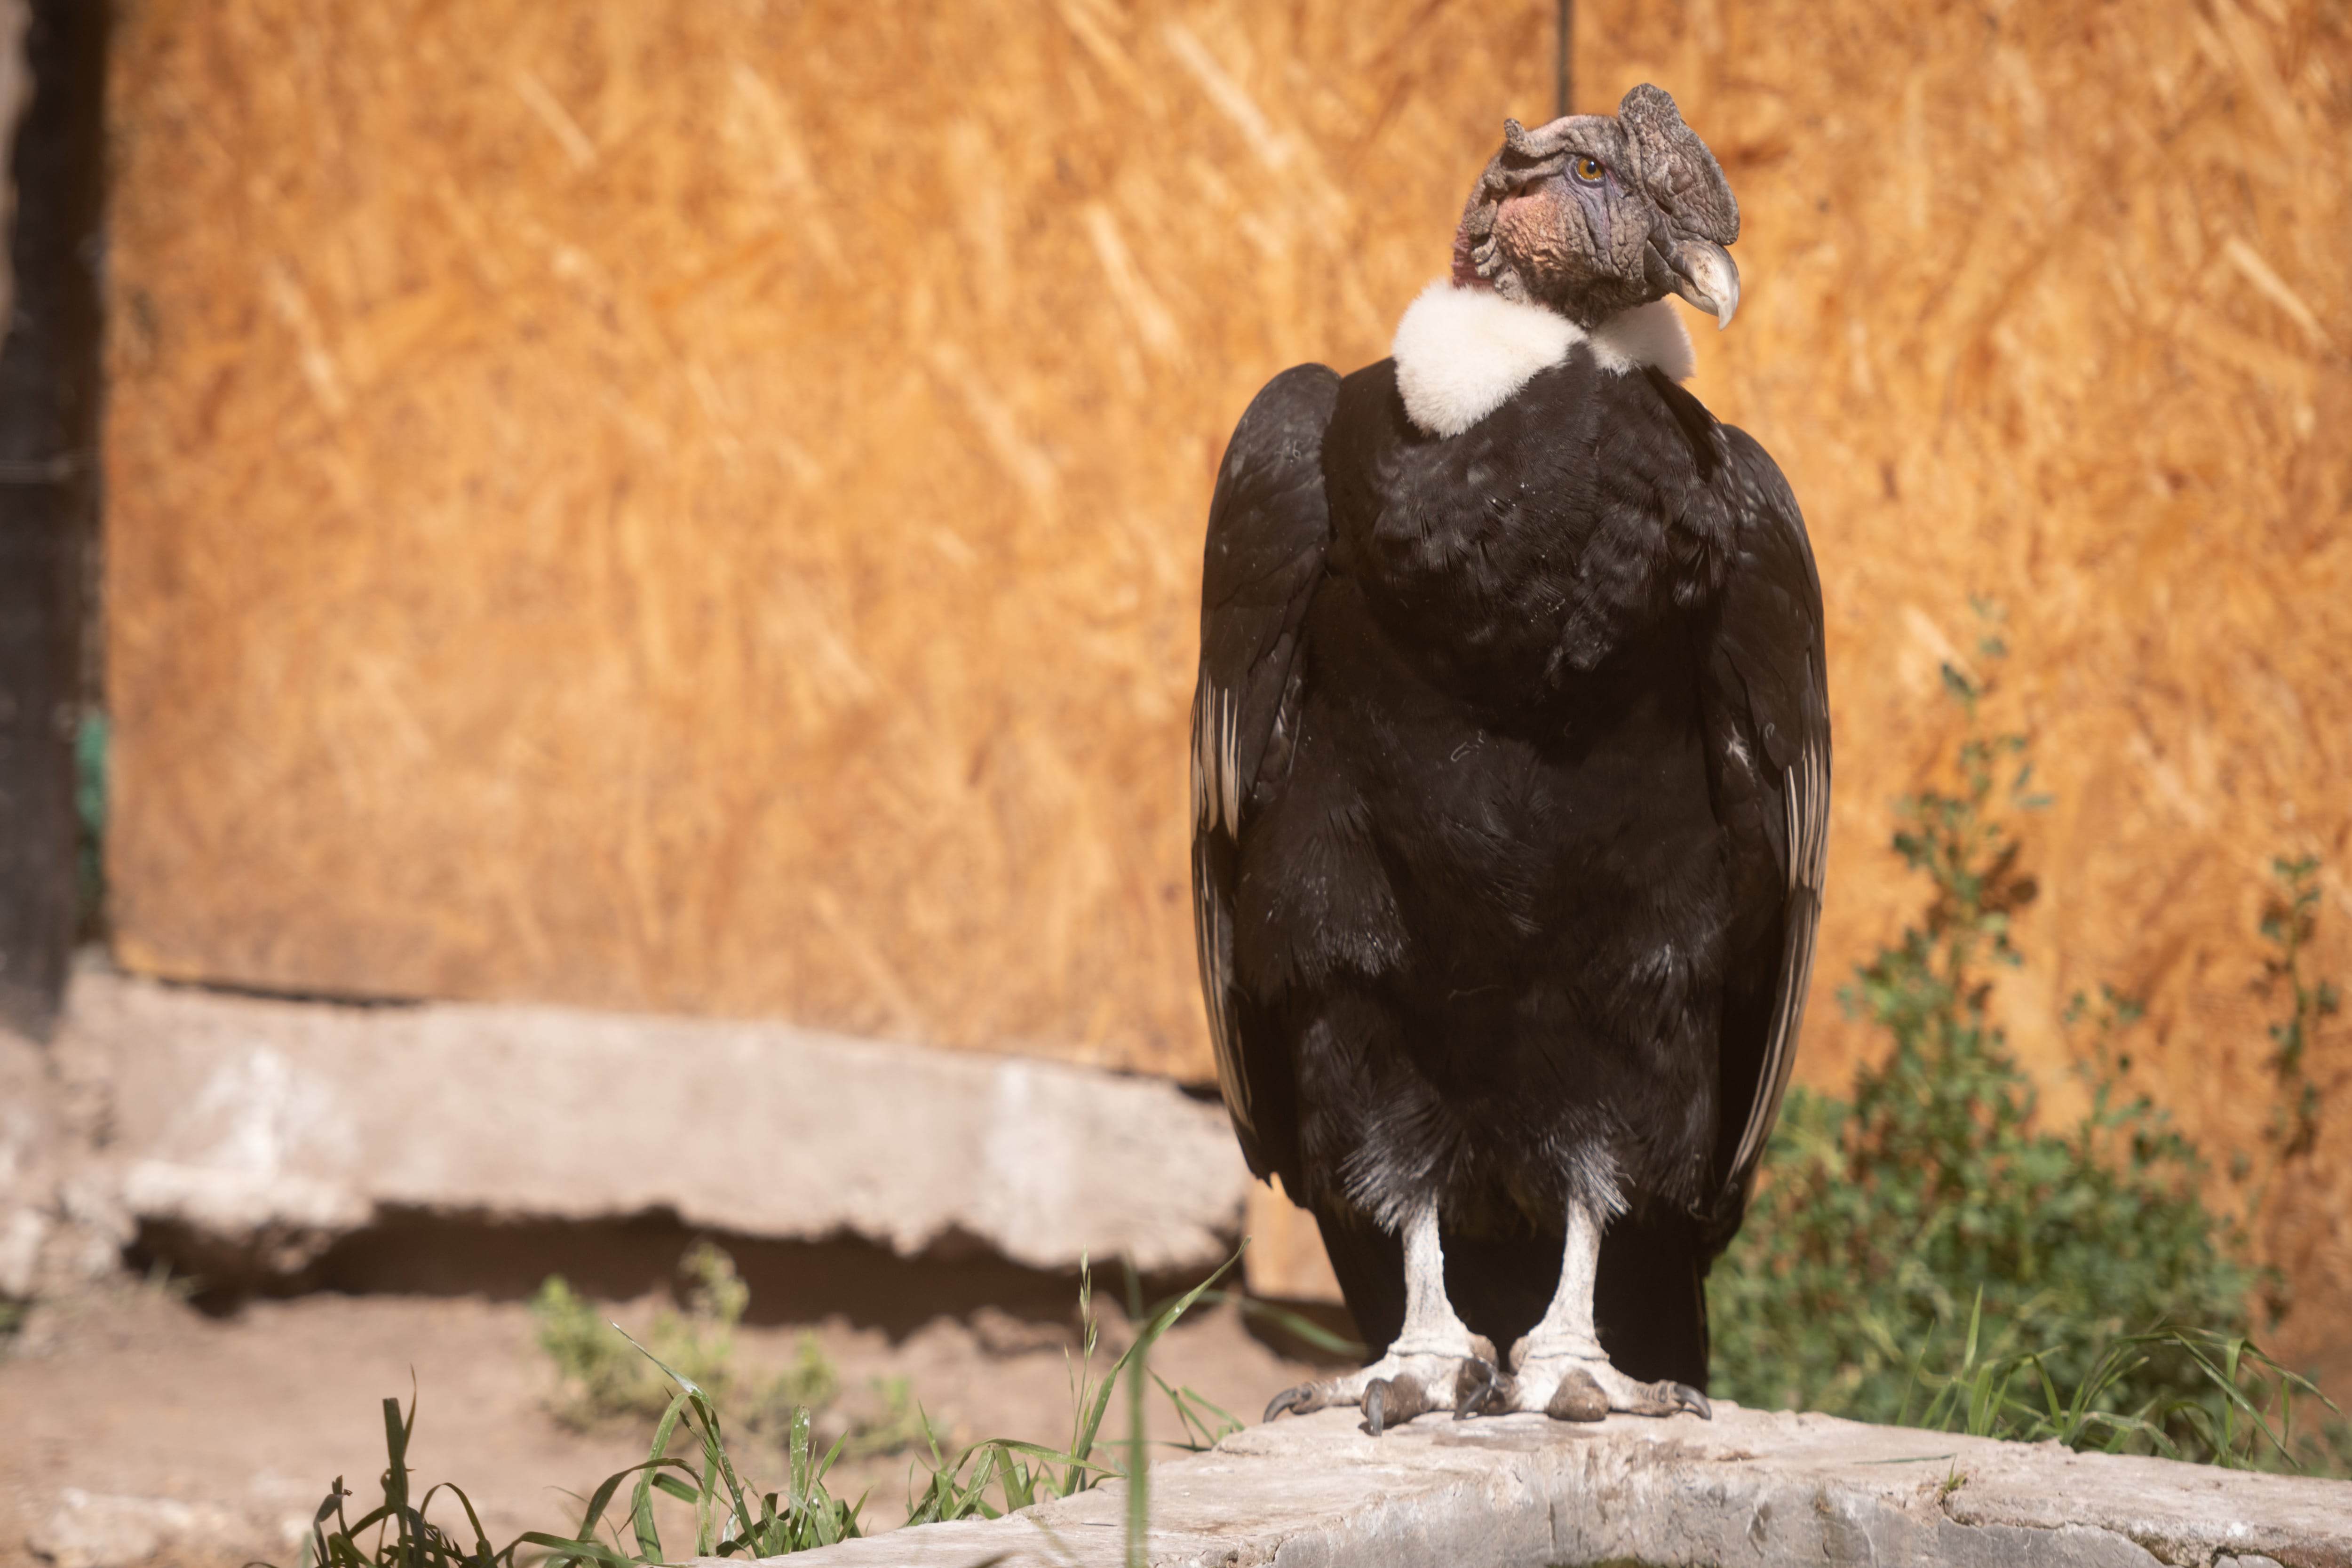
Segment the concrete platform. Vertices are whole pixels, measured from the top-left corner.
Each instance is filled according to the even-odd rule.
[[[1433,1415],[1376,1440],[1360,1435],[1354,1412],[1333,1410],[1247,1430],[1205,1454],[1163,1462],[1153,1470],[1149,1561],[1158,1568],[1553,1568],[1553,1564],[1687,1568],[1841,1563],[2000,1568],[2051,1564],[2099,1568],[2352,1568],[2352,1483],[2248,1474],[2160,1460],[2074,1454],[2054,1444],[2028,1446],[1723,1405],[1713,1420],[1619,1417],[1584,1427],[1525,1415],[1459,1423]],[[778,1560],[800,1568],[1114,1568],[1124,1562],[1123,1490],[1116,1485],[995,1521],[930,1526]]]
[[[1019,1264],[1055,1271],[1123,1258],[1145,1271],[1204,1272],[1231,1253],[1249,1180],[1223,1110],[1165,1082],[1034,1060],[855,1039],[782,1025],[608,1014],[533,1005],[354,1005],[273,1000],[160,984],[98,968],[77,973],[60,1032],[46,1050],[8,1035],[0,1055],[0,1295],[32,1292],[39,1258],[69,1231],[89,1233],[90,1267],[105,1267],[139,1221],[167,1222],[251,1252],[287,1274],[387,1211],[523,1220],[604,1221],[667,1211],[689,1226],[784,1241],[859,1237],[911,1258],[947,1240],[974,1241]]]

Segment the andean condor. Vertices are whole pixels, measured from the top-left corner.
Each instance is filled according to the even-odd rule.
[[[1371,1431],[1424,1411],[1708,1414],[1705,1272],[1738,1228],[1788,1078],[1810,973],[1822,881],[1831,771],[1821,587],[1797,502],[1770,457],[1682,388],[1693,358],[1670,293],[1729,323],[1738,302],[1738,208],[1718,164],[1663,90],[1639,86],[1612,116],[1568,116],[1529,132],[1514,121],[1467,202],[1451,271],[1405,311],[1390,358],[1344,377],[1318,363],[1285,371],[1251,403],[1224,455],[1209,515],[1192,756],[1197,952],[1224,1101],[1250,1166],[1314,1213],[1357,1324],[1383,1355],[1357,1373],[1286,1391],[1266,1414],[1360,1403]]]

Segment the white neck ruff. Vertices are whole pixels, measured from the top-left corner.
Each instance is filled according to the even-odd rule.
[[[1675,381],[1686,380],[1696,368],[1692,345],[1678,313],[1665,299],[1620,312],[1591,332],[1540,306],[1507,300],[1491,289],[1460,288],[1442,279],[1423,290],[1401,319],[1392,344],[1398,384],[1408,415],[1421,429],[1440,437],[1458,436],[1505,403],[1538,373],[1564,361],[1580,342],[1587,345],[1602,372],[1621,374],[1653,365]]]

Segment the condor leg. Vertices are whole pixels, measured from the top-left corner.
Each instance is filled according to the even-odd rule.
[[[1432,1409],[1450,1408],[1463,1414],[1484,1404],[1498,1383],[1490,1348],[1472,1335],[1447,1299],[1437,1206],[1433,1198],[1416,1205],[1407,1216],[1402,1237],[1407,1305],[1401,1332],[1378,1361],[1344,1376],[1295,1386],[1276,1396],[1265,1414],[1268,1422],[1286,1412],[1302,1414],[1335,1404],[1361,1405],[1367,1428],[1373,1436]]]
[[[1568,1208],[1566,1241],[1559,1286],[1544,1316],[1514,1350],[1511,1377],[1500,1400],[1509,1410],[1542,1412],[1560,1420],[1597,1421],[1612,1411],[1664,1416],[1684,1411],[1711,1418],[1711,1406],[1703,1393],[1675,1382],[1643,1383],[1624,1375],[1610,1363],[1598,1338],[1592,1310],[1603,1218],[1589,1205],[1571,1198]]]

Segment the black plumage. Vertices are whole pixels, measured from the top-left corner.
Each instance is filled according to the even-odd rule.
[[[1770,458],[1638,352],[1637,313],[1671,289],[1729,319],[1737,214],[1719,171],[1661,92],[1643,88],[1619,111],[1510,133],[1465,211],[1448,308],[1477,311],[1562,353],[1527,374],[1496,372],[1469,400],[1393,358],[1343,376],[1312,364],[1276,376],[1244,414],[1222,465],[1209,519],[1194,740],[1194,882],[1201,966],[1224,1097],[1249,1164],[1314,1212],[1361,1331],[1391,1353],[1366,1373],[1293,1392],[1276,1408],[1363,1399],[1374,1425],[1457,1396],[1465,1408],[1705,1409],[1706,1266],[1737,1229],[1793,1050],[1819,908],[1830,758],[1819,584],[1798,506]],[[1444,374],[1486,376],[1476,349],[1446,340],[1433,352]],[[1521,1354],[1490,1377],[1460,1326]],[[1576,1315],[1579,1267],[1606,1362]],[[1444,1292],[1428,1299],[1440,1233]]]

